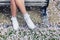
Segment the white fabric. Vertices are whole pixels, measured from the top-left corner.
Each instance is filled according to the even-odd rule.
[[[18,30],[19,26],[19,24],[16,17],[12,17],[11,20],[12,20],[13,28],[16,30]]]
[[[27,12],[25,15],[24,13],[24,18],[27,24],[30,29],[34,29],[36,27],[30,18]]]

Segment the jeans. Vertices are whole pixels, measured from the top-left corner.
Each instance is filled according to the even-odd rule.
[[[46,9],[47,8],[40,8],[42,18],[43,16],[47,16]]]

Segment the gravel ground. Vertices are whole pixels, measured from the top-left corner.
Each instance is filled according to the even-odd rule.
[[[60,5],[59,7],[60,3],[60,0],[50,0],[50,3],[48,8],[47,11],[49,19],[49,20],[52,25],[51,27],[46,27],[41,25],[41,22],[40,11],[36,10],[37,9],[33,10],[33,9],[27,12],[30,14],[31,18],[36,25],[38,27],[36,29],[32,30],[26,27],[28,26],[26,24],[21,13],[20,12],[16,12],[18,13],[17,16],[20,26],[19,30],[17,31],[14,30],[11,24],[10,17],[8,16],[11,16],[7,14],[6,16],[5,13],[1,12],[0,13],[0,40],[60,40]],[[58,24],[58,28],[57,26]]]

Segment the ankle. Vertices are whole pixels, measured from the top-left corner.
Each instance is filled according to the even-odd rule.
[[[24,17],[28,17],[31,16],[27,13],[23,14]]]
[[[12,20],[17,20],[17,17],[12,16],[11,19]]]

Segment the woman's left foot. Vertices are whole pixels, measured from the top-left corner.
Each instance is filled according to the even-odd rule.
[[[32,21],[28,14],[25,14],[24,18],[29,28],[32,29],[36,28],[36,27]]]

